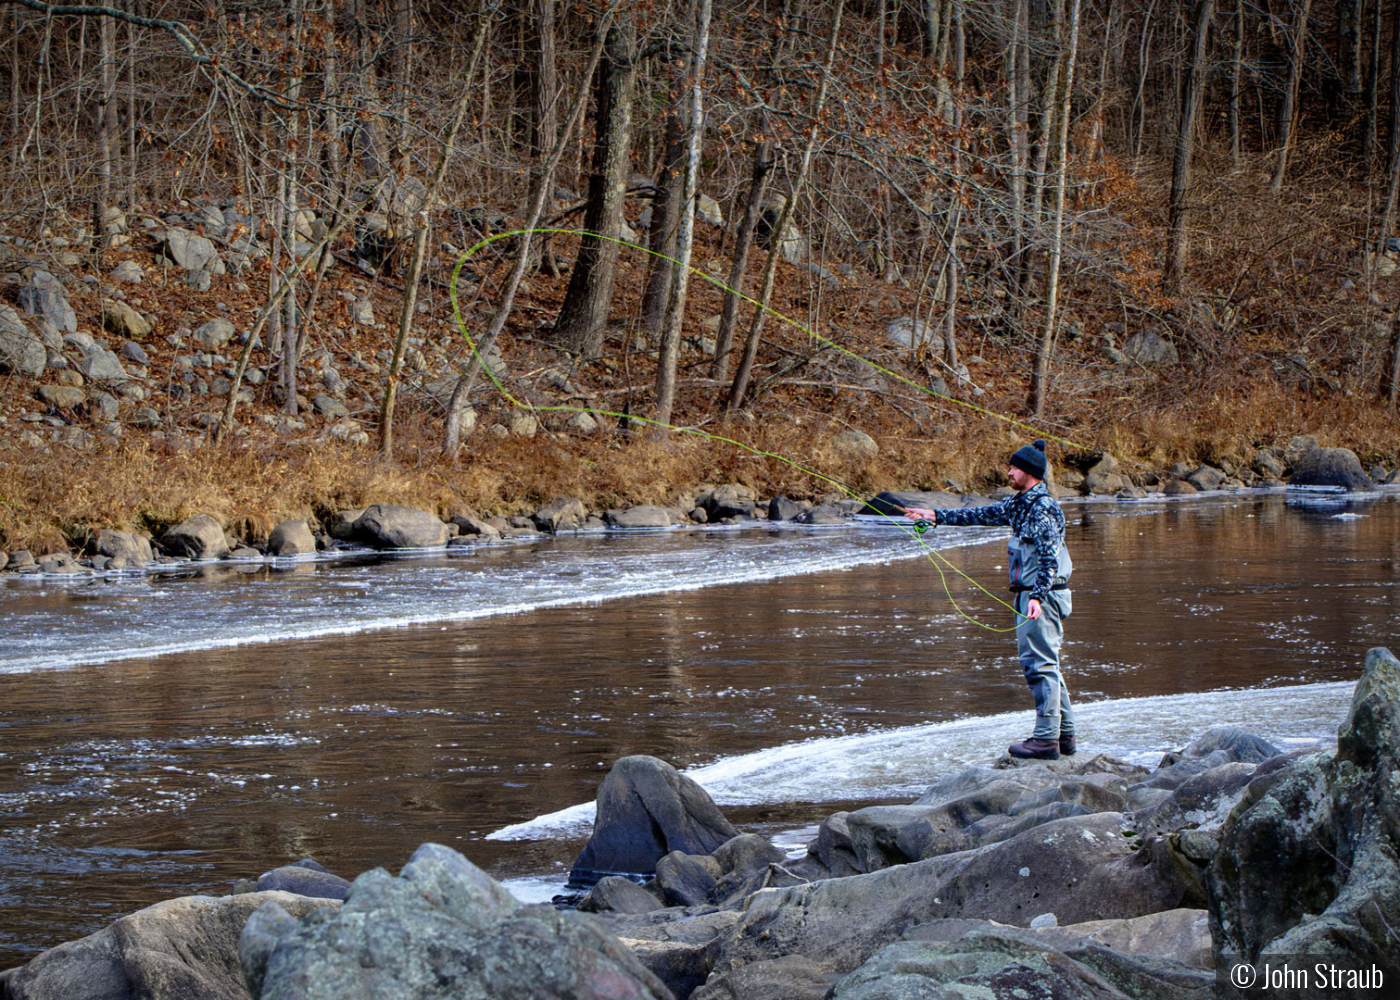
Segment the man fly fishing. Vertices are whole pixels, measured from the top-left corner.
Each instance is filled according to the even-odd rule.
[[[907,517],[934,525],[967,526],[1008,525],[1011,531],[1008,549],[1010,581],[1015,603],[1018,652],[1023,672],[1035,700],[1036,724],[1031,737],[1008,747],[1011,755],[1021,758],[1052,760],[1076,753],[1075,718],[1058,659],[1063,638],[1063,620],[1071,614],[1071,597],[1068,585],[1073,566],[1065,545],[1065,520],[1061,509],[1044,484],[1048,466],[1043,439],[1018,449],[1009,460],[1008,477],[1016,493],[992,505],[958,509],[904,508]]]

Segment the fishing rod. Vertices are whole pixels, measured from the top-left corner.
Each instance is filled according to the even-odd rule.
[[[790,324],[819,342],[918,391],[1002,421],[1080,450],[1083,446],[1007,416],[939,392],[876,363],[816,332],[805,324],[733,288],[704,271],[661,252],[618,238],[576,229],[540,227],[490,235],[459,254],[451,274],[449,292],[455,323],[481,367],[508,405],[534,413],[582,413],[608,417],[728,444],[757,456],[773,459],[826,483],[880,513],[870,502],[878,497],[779,454],[761,449],[722,435],[631,414],[560,404],[542,406],[515,397],[487,363],[462,314],[458,287],[463,268],[479,252],[498,240],[542,234],[586,236],[613,242],[684,267],[721,290],[734,295],[784,323]],[[922,536],[933,524],[921,518],[907,524],[886,515],[888,522],[917,541],[940,576],[945,593],[956,612],[974,625],[997,633],[1015,630],[985,624],[964,611],[953,596],[944,566],[1021,619],[1026,618],[1016,608],[950,562],[941,552],[929,546]],[[881,499],[880,503],[908,515],[907,507]]]

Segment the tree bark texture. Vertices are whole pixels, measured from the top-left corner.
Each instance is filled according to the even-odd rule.
[[[561,347],[588,358],[600,355],[614,286],[630,147],[631,112],[635,75],[636,30],[631,18],[624,13],[608,28],[597,83],[597,123],[583,235],[564,301],[555,324],[553,340]]]
[[[1188,259],[1188,238],[1187,227],[1195,134],[1206,80],[1209,70],[1206,58],[1210,30],[1215,8],[1215,0],[1199,0],[1194,21],[1191,52],[1176,139],[1169,204],[1169,236],[1164,281],[1167,294],[1179,294]]]

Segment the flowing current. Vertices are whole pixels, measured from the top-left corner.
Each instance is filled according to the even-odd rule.
[[[5,578],[0,604],[0,969],[165,897],[229,891],[232,882],[310,855],[347,878],[378,864],[396,871],[423,840],[450,844],[532,901],[556,891],[590,827],[595,786],[619,756],[650,753],[689,771],[738,824],[798,850],[823,816],[837,808],[916,797],[936,775],[999,752],[1030,732],[1030,699],[1013,656],[1009,612],[929,555],[932,548],[998,597],[1004,596],[1004,529],[937,530],[918,539],[896,529],[760,527],[569,536],[412,557],[196,567],[177,574],[80,582]],[[1076,574],[1064,656],[1084,746],[1150,764],[1212,723],[1238,723],[1288,749],[1334,738],[1368,647],[1400,644],[1400,498],[1390,492],[1346,499],[1264,491],[1177,501],[1067,503]]]

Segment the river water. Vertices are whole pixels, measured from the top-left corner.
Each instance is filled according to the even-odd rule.
[[[996,753],[1030,732],[1030,699],[1015,663],[1004,596],[1004,529],[940,529],[919,539],[895,529],[762,527],[585,535],[406,558],[207,567],[180,575],[73,583],[7,578],[0,598],[0,970],[157,900],[194,892],[225,893],[233,880],[311,855],[347,878],[378,864],[394,870],[426,839],[451,845],[533,901],[555,892],[589,829],[592,796],[611,763],[625,754],[650,753],[691,771],[737,824],[797,849],[823,815],[847,805],[913,798],[939,773]],[[1150,764],[1212,723],[1239,723],[1289,749],[1334,738],[1367,648],[1400,642],[1400,495],[1324,499],[1278,491],[1164,501],[1067,503],[1075,601],[1063,657],[1080,713],[1081,745]]]

